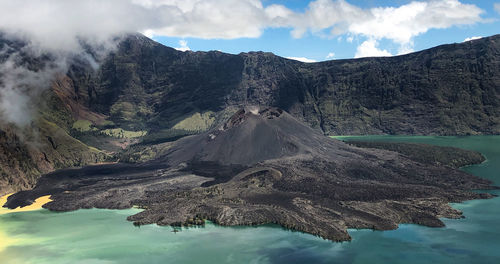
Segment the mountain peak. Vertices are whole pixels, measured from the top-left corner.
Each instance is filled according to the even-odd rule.
[[[264,119],[271,119],[280,117],[284,111],[281,109],[274,107],[267,107],[261,108],[257,106],[248,106],[239,110],[229,118],[223,126],[221,130],[226,130],[233,127],[238,125],[244,122],[249,118],[253,116],[261,117],[259,118]]]

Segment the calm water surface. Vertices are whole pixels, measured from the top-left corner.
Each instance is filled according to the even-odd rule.
[[[463,210],[466,218],[458,220],[444,220],[446,228],[430,228],[414,225],[400,225],[399,229],[392,231],[350,230],[352,242],[334,243],[306,234],[288,231],[275,226],[245,227],[221,227],[210,224],[203,228],[193,228],[176,233],[171,232],[172,228],[153,225],[136,227],[125,220],[126,216],[136,213],[137,209],[123,210],[101,210],[95,209],[64,213],[54,213],[46,210],[0,215],[0,263],[275,263],[489,263],[500,263],[500,197],[488,200],[478,200],[452,205],[458,209]],[[367,136],[342,138],[346,140],[353,139],[426,143],[430,144],[452,146],[479,151],[489,159],[484,164],[463,168],[468,172],[490,179],[500,186],[500,136],[440,137]]]

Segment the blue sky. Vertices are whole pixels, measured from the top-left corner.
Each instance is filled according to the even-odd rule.
[[[405,0],[240,0],[86,0],[82,1],[54,0],[0,0],[0,31],[3,37],[20,38],[29,43],[25,52],[36,54],[51,54],[55,61],[51,67],[35,72],[16,66],[16,56],[11,57],[0,68],[0,75],[11,76],[0,87],[0,94],[4,94],[0,103],[0,118],[23,127],[32,121],[28,118],[32,110],[31,96],[24,94],[25,88],[35,83],[42,84],[57,75],[65,74],[69,65],[77,54],[97,68],[98,64],[93,57],[86,53],[90,44],[101,59],[116,48],[121,37],[140,32],[164,44],[187,52],[198,51],[218,50],[234,54],[256,50],[272,52],[281,56],[309,62],[357,57],[390,56],[417,51],[446,43],[461,42],[468,38],[494,35],[500,33],[500,0],[416,0],[412,2]]]
[[[166,45],[183,50],[203,51],[218,50],[234,54],[251,51],[268,51],[284,57],[302,58],[314,61],[374,56],[390,56],[412,52],[447,43],[461,42],[468,38],[494,35],[500,33],[500,0],[290,0],[92,0],[78,1],[56,0],[0,0],[0,31],[29,38],[35,44],[43,49],[59,53],[73,53],[82,51],[79,40],[86,39],[105,47],[113,47],[112,41],[118,35],[139,32]]]
[[[421,28],[407,40],[396,40],[392,37],[385,37],[385,32],[372,36],[365,30],[361,33],[348,30],[334,34],[330,32],[332,27],[322,28],[318,31],[310,30],[298,37],[292,35],[293,26],[288,25],[280,26],[262,26],[260,35],[248,37],[237,36],[228,38],[188,36],[167,36],[160,34],[151,37],[165,45],[178,48],[183,47],[196,51],[220,50],[224,52],[236,54],[242,52],[254,51],[258,50],[272,52],[280,56],[286,57],[305,58],[316,61],[321,61],[329,59],[339,59],[378,55],[396,55],[425,49],[442,44],[460,42],[467,38],[481,36],[488,36],[500,33],[500,10],[495,10],[494,5],[496,1],[483,1],[459,0],[450,1],[444,0],[442,1],[416,1],[428,4],[432,2],[443,2],[436,7],[438,16],[440,12],[447,13],[451,21],[441,21],[441,28],[435,28],[432,23],[418,21],[418,19],[431,19],[424,16],[408,22],[406,26],[422,23]],[[402,0],[385,0],[381,1],[369,0],[345,0],[348,5],[369,12],[374,9],[384,9],[388,12],[406,5],[410,5],[412,1]],[[265,0],[260,2],[264,8],[274,5],[280,5],[298,14],[305,14],[312,9],[309,5],[311,1],[287,0]],[[454,19],[454,13],[464,12],[463,18]],[[366,53],[358,52],[364,43],[368,49]],[[398,22],[387,22],[393,27],[399,27]],[[357,21],[348,23],[362,23],[364,19],[362,15]],[[462,5],[452,9],[453,1]],[[334,5],[336,1],[323,0],[326,4],[330,3]],[[470,14],[479,10],[479,14],[475,16]],[[377,49],[379,53],[372,53],[373,48]],[[405,31],[405,24],[399,29]],[[319,17],[319,22],[327,18]],[[444,10],[448,5],[451,10]],[[412,16],[410,7],[410,13],[405,15]],[[469,12],[469,8],[474,11]],[[388,31],[392,30],[389,26]]]

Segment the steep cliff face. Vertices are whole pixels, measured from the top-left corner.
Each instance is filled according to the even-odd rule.
[[[303,68],[307,89],[305,105],[316,111],[305,111],[304,117],[312,124],[317,117],[319,125],[325,132],[335,134],[358,134],[377,133],[400,134],[457,134],[498,133],[500,129],[499,121],[500,69],[500,36],[495,36],[477,41],[442,46],[432,49],[399,57],[325,62]]]
[[[56,87],[62,79],[54,83],[53,90],[45,91],[42,96],[43,103],[30,125],[26,127],[21,128],[13,124],[0,123],[0,194],[32,188],[41,174],[49,173],[57,169],[80,166],[97,163],[107,160],[109,156],[100,150],[88,146],[70,135],[70,127],[74,120],[70,107],[63,102],[64,97],[56,94],[61,91],[60,87]],[[83,115],[84,111],[74,111]]]
[[[48,173],[60,168],[77,167],[100,162],[106,159],[106,155],[100,151],[89,147],[83,143],[71,137],[66,131],[54,124],[44,119],[40,119],[32,127],[20,132],[15,128],[7,127],[0,129],[0,194],[32,188],[41,174]]]
[[[71,76],[76,82],[79,89],[87,89],[84,104],[94,111],[108,115],[117,124],[134,129],[167,129],[195,113],[215,112],[219,113],[231,106],[235,109],[245,105],[267,105],[279,107],[327,134],[428,134],[451,135],[478,134],[495,134],[500,132],[500,35],[459,44],[444,45],[424,51],[396,57],[356,59],[307,64],[282,58],[269,53],[256,52],[233,55],[216,52],[180,52],[161,45],[139,35],[134,35],[122,42],[118,50],[109,57],[96,75],[83,81],[82,72],[75,70]]]
[[[86,165],[103,161],[109,156],[97,149],[88,146],[70,135],[72,125],[76,119],[82,117],[88,119],[93,117],[92,113],[76,101],[75,92],[73,81],[66,76],[54,76],[47,70],[54,59],[47,55],[39,55],[28,53],[23,41],[2,39],[0,33],[0,63],[2,67],[10,63],[11,68],[2,68],[0,75],[1,97],[6,96],[8,89],[8,80],[18,77],[24,78],[16,88],[24,90],[20,98],[25,100],[6,102],[3,97],[2,117],[8,112],[16,112],[15,116],[25,121],[21,124],[20,120],[8,120],[0,117],[0,195],[11,192],[32,188],[41,174],[52,172],[56,169]],[[54,77],[55,81],[50,83],[48,77]],[[25,108],[33,111],[18,111]],[[11,107],[16,110],[6,109],[6,107]],[[25,104],[18,107],[14,104]]]
[[[25,136],[15,127],[3,124],[0,142],[2,173],[0,185],[29,189],[38,175],[58,168],[88,164],[106,159],[106,155],[89,145],[115,154],[131,144],[142,143],[137,148],[127,150],[132,161],[153,158],[157,152],[143,146],[173,141],[183,136],[200,133],[221,124],[242,107],[251,105],[280,107],[298,119],[326,134],[436,134],[441,135],[500,134],[500,35],[458,44],[445,45],[424,51],[396,57],[343,60],[308,64],[279,57],[270,53],[252,52],[235,55],[218,52],[181,52],[155,42],[141,35],[129,35],[101,63],[96,71],[87,63],[76,60],[65,75],[58,76],[49,89],[40,95],[39,108],[31,126],[40,144],[30,145],[22,140]],[[31,57],[23,51],[23,42],[7,40],[0,35],[0,61],[7,60],[10,53],[19,53],[20,63],[35,71],[51,60],[50,56]],[[133,154],[135,150],[148,152],[147,157]],[[53,149],[54,141],[58,145],[66,145],[67,149]]]
[[[240,84],[243,61],[240,57],[219,52],[199,53],[188,52],[184,53],[161,45],[140,35],[132,35],[121,43],[118,50],[110,55],[102,65],[97,73],[89,75],[86,69],[74,67],[70,75],[79,91],[85,90],[86,94],[82,97],[84,105],[93,111],[108,115],[110,120],[119,125],[132,129],[167,128],[175,124],[176,119],[195,112],[206,111],[222,111],[225,106],[225,97]]]

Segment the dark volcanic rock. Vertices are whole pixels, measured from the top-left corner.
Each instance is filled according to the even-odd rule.
[[[383,149],[398,152],[409,157],[411,159],[419,162],[441,166],[443,165],[458,168],[472,164],[478,164],[484,162],[486,159],[481,153],[473,151],[465,150],[453,147],[442,147],[425,144],[411,143],[400,143],[378,142],[354,141],[348,141],[349,144],[364,148],[370,148]]]
[[[461,218],[461,212],[450,207],[448,203],[466,200],[492,197],[487,194],[472,193],[468,190],[492,188],[490,182],[447,166],[436,166],[436,160],[421,159],[415,162],[414,157],[387,150],[359,148],[327,137],[297,120],[286,112],[276,108],[253,109],[239,110],[225,123],[218,128],[198,135],[186,137],[177,141],[157,160],[139,165],[126,165],[120,164],[57,172],[41,178],[34,190],[21,192],[10,197],[7,203],[8,208],[27,204],[42,195],[51,194],[54,201],[45,205],[47,209],[64,211],[90,207],[107,208],[124,208],[137,205],[146,209],[142,212],[128,218],[136,224],[185,225],[202,223],[205,218],[222,225],[251,225],[269,223],[276,223],[285,227],[318,235],[333,240],[350,240],[347,228],[370,228],[382,230],[393,229],[400,223],[415,223],[435,227],[444,226],[439,217]],[[444,148],[442,152],[455,151]]]
[[[368,58],[330,61],[307,64],[262,52],[243,53],[235,55],[218,52],[181,52],[155,42],[139,34],[125,36],[117,49],[101,61],[99,56],[94,56],[101,66],[97,71],[84,59],[76,56],[66,75],[58,76],[40,99],[37,121],[32,130],[44,129],[41,124],[48,122],[67,134],[67,141],[78,148],[76,152],[54,150],[48,138],[55,138],[50,134],[42,133],[44,148],[33,151],[25,146],[16,149],[0,141],[0,152],[5,152],[4,164],[12,160],[16,165],[0,169],[0,193],[29,188],[40,174],[59,168],[89,164],[93,161],[100,161],[108,157],[80,143],[87,144],[113,154],[130,144],[140,141],[145,145],[170,142],[187,135],[197,134],[218,126],[240,108],[250,105],[272,106],[282,108],[298,119],[326,134],[436,134],[443,135],[500,134],[500,35],[458,44],[445,45],[407,55],[385,58]],[[19,64],[35,72],[51,64],[53,59],[48,53],[38,56],[25,52],[26,43],[21,40],[10,40],[0,33],[0,46],[4,51],[0,56],[0,62],[7,60],[11,54],[19,54]],[[147,136],[139,139],[126,139],[109,136],[107,129],[147,132]],[[85,132],[75,129],[74,124],[87,124]],[[18,131],[10,138],[23,138]],[[93,54],[89,47],[87,57]],[[142,160],[142,156],[131,153]]]
[[[117,51],[108,58],[94,77],[80,78],[88,75],[85,70],[76,69],[70,74],[81,91],[88,91],[82,102],[95,111],[108,115],[116,123],[133,127],[145,126],[153,130],[168,128],[194,113],[214,112],[221,113],[229,107],[240,108],[247,105],[259,105],[280,107],[295,117],[328,134],[354,135],[359,134],[426,134],[454,135],[477,134],[500,134],[500,35],[458,44],[445,45],[407,55],[383,58],[369,58],[329,61],[318,63],[303,63],[279,57],[269,53],[255,52],[232,55],[219,52],[180,52],[161,45],[141,36],[135,35],[124,40]]]
[[[260,111],[256,106],[254,110],[240,110],[231,117],[222,127],[203,134],[182,139],[161,159],[172,165],[182,162],[195,161],[202,162],[206,161],[213,162],[223,165],[237,164],[250,166],[263,161],[292,156],[307,155],[324,153],[324,135],[299,122],[283,110],[275,108],[265,108]],[[332,141],[328,143],[335,145],[339,142]],[[332,146],[332,150],[339,147]]]

